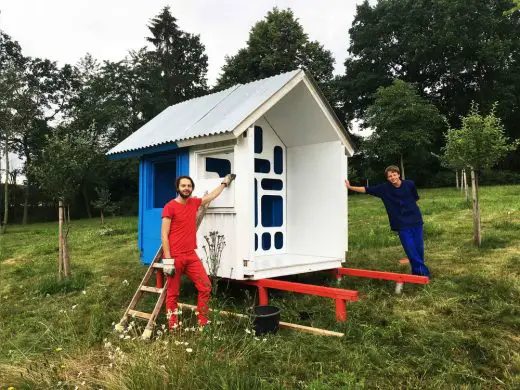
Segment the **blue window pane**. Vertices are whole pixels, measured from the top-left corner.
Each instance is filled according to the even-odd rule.
[[[211,172],[218,173],[219,177],[223,177],[231,173],[231,165],[230,160],[217,158],[208,157],[204,160],[206,165],[205,169],[207,172]]]
[[[261,184],[263,189],[266,190],[282,190],[283,188],[283,184],[282,180],[276,179],[262,179]]]
[[[262,153],[263,149],[263,130],[260,126],[255,126],[254,129],[254,149],[255,153]]]
[[[258,173],[269,173],[270,171],[270,164],[269,160],[263,159],[255,158],[255,172]]]
[[[258,224],[258,185],[256,177],[254,180],[254,198],[255,210],[254,208],[255,216],[255,228]]]
[[[270,233],[263,233],[262,236],[262,249],[265,250],[269,250],[271,247],[271,238]]]
[[[263,195],[261,201],[261,218],[262,226],[267,227],[277,227],[282,226],[283,222],[283,198],[280,196]]]
[[[280,232],[276,232],[274,238],[274,245],[276,249],[281,249],[283,246],[283,233]]]
[[[176,162],[175,160],[153,164],[153,208],[163,208],[165,204],[176,196],[175,182],[176,178]]]
[[[278,146],[277,145],[274,149],[274,173],[279,174],[283,173],[283,151],[282,147]]]

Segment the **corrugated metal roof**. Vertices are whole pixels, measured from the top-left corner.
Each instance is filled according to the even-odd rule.
[[[219,134],[233,131],[243,120],[290,81],[294,76],[303,71],[297,70],[246,84],[239,84],[223,91],[190,100],[168,107],[162,112],[109,151],[109,155],[133,151],[137,150],[199,137]]]

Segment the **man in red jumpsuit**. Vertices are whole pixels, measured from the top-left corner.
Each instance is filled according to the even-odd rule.
[[[197,308],[199,325],[204,326],[208,324],[208,305],[211,289],[211,283],[203,265],[195,251],[197,247],[196,238],[196,215],[199,207],[210,202],[220,195],[232,180],[230,174],[224,178],[222,183],[210,193],[201,198],[191,197],[195,186],[193,180],[188,176],[179,176],[176,181],[177,197],[166,204],[163,209],[162,218],[161,239],[164,259],[173,259],[175,272],[172,276],[168,275],[166,305],[169,329],[175,328],[178,320],[176,314],[181,281],[181,276],[185,273],[193,282],[198,292],[198,301]]]

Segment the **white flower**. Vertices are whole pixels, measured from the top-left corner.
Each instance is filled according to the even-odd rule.
[[[186,352],[191,353],[193,352],[193,349],[191,348],[186,348]]]
[[[126,339],[130,339],[132,337],[128,335],[127,335],[125,336],[124,337],[125,341]]]
[[[261,340],[257,337],[255,337],[253,338],[257,341],[259,341]]]
[[[184,346],[188,346],[190,344],[188,342],[184,342]]]
[[[179,328],[177,327],[180,326],[176,323],[173,324],[173,329]]]
[[[193,313],[197,316],[200,314],[198,313],[200,312],[196,311]]]
[[[126,336],[124,334],[120,334],[119,338],[120,336],[120,339],[122,339]]]
[[[86,295],[86,290],[83,290],[82,293],[84,295]]]
[[[118,332],[120,333],[124,331],[125,330],[122,324],[119,323],[115,325],[114,329]]]
[[[265,338],[263,338],[262,341],[265,342],[268,340]]]
[[[112,368],[113,368],[113,363],[111,363],[113,362],[109,363],[109,367]]]
[[[165,365],[160,365],[161,370],[162,369],[166,369]]]
[[[83,381],[81,384],[83,387],[86,383],[86,381]]]
[[[128,286],[129,284],[129,283],[126,279],[125,280],[124,279],[122,283],[124,286]]]
[[[166,325],[164,324],[162,324],[161,327],[164,331],[166,327]]]
[[[75,309],[78,305],[77,304],[72,306],[72,310],[76,310]]]
[[[169,320],[173,313],[170,309],[168,309],[166,315],[167,319]]]
[[[245,331],[247,334],[251,334],[252,333],[251,330],[247,329],[245,329]]]
[[[183,343],[176,340],[174,341],[175,345],[182,345]]]

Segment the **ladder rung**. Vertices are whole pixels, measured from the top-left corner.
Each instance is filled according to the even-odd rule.
[[[129,312],[128,312],[130,316],[134,316],[140,318],[149,320],[152,316],[152,314],[138,311],[134,310],[129,310]]]
[[[159,269],[163,269],[165,265],[161,263],[155,263],[151,266],[154,268]]]
[[[149,286],[141,286],[141,291],[143,291],[153,293],[161,294],[163,291],[163,289],[162,288],[158,288]]]

